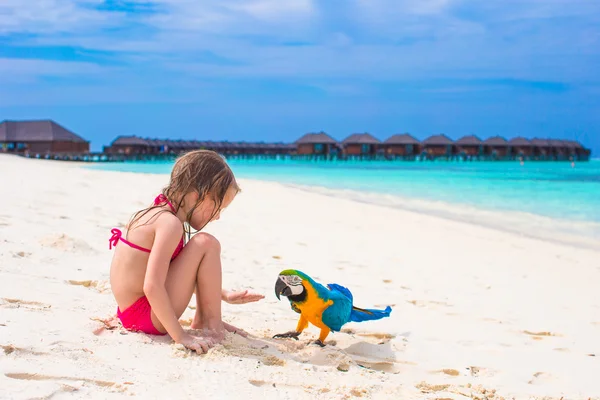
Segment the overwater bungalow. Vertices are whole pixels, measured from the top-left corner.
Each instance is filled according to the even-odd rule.
[[[128,155],[133,154],[153,154],[154,147],[150,144],[148,140],[134,135],[129,136],[120,136],[114,139],[112,143],[108,146],[104,146],[104,152],[111,154],[124,154]]]
[[[323,132],[317,133],[308,133],[298,139],[295,143],[297,146],[297,154],[305,156],[333,156],[339,154],[340,148],[340,144],[334,138]]]
[[[580,143],[576,142],[574,144],[576,151],[577,159],[581,161],[589,161],[589,160],[591,156],[591,149],[583,147]]]
[[[152,139],[135,136],[119,136],[108,146],[104,146],[104,152],[111,154],[150,154],[154,155],[161,154],[173,154],[184,150],[190,145],[185,142],[180,140],[170,140]]]
[[[483,141],[484,151],[485,156],[494,160],[500,160],[504,159],[508,156],[509,152],[509,145],[508,141],[504,138],[500,136],[495,136],[487,139]]]
[[[562,140],[550,139],[548,140],[550,147],[550,159],[558,161],[563,161],[569,159],[569,149],[565,141]]]
[[[544,161],[550,159],[551,157],[552,148],[548,139],[535,138],[530,141],[533,147],[533,159],[540,160]]]
[[[188,141],[179,139],[177,140],[167,140],[167,146],[169,150],[169,152],[174,153],[180,153],[186,151],[192,150],[194,149],[193,144]]]
[[[248,142],[212,141],[156,139],[133,136],[119,136],[110,145],[104,147],[104,152],[108,154],[139,155],[175,155],[180,153],[197,149],[206,149],[215,151],[227,156],[244,156],[263,155],[290,154],[295,151],[296,146],[292,144],[278,143],[268,143],[260,142],[252,143]]]
[[[533,146],[530,140],[522,137],[516,137],[509,140],[508,143],[510,150],[511,157],[517,159],[521,159],[526,160],[530,159],[533,155]]]
[[[455,153],[455,149],[454,142],[447,136],[443,134],[437,134],[429,137],[422,142],[423,153],[429,158],[444,158],[448,159],[453,157]]]
[[[535,160],[588,161],[592,152],[577,141],[570,140],[516,137],[509,140],[496,136],[483,140],[474,135],[465,136],[455,141],[443,134],[433,135],[421,142],[408,133],[393,135],[383,142],[370,133],[355,133],[340,142],[324,132],[307,133],[293,143],[244,142],[146,138],[133,135],[119,136],[100,153],[90,153],[88,141],[50,120],[33,121],[4,121],[0,123],[0,152],[12,152],[31,157],[85,161],[107,161],[171,159],[181,153],[196,149],[210,149],[230,158],[277,158],[281,156],[317,159],[352,159],[357,157],[367,159],[377,159],[381,158],[411,160],[418,158],[422,160],[482,159],[506,160],[511,159]]]
[[[577,158],[577,151],[574,142],[566,140],[562,140],[563,148],[565,155],[565,160],[576,160]]]
[[[368,133],[356,133],[352,134],[342,141],[344,155],[349,156],[374,157],[378,152],[381,141]]]
[[[41,154],[62,153],[84,153],[89,152],[90,142],[62,126],[52,120],[36,120],[14,121],[5,120],[0,123],[0,152]]]
[[[567,150],[566,150],[569,157],[573,160],[588,161],[591,155],[591,150],[585,147],[577,141],[573,141],[565,140],[563,142]]]
[[[459,139],[455,142],[456,152],[462,157],[471,159],[475,157],[480,157],[484,155],[484,149],[482,140],[478,137],[474,135],[469,135],[463,137]]]
[[[166,140],[156,139],[146,139],[147,142],[150,148],[150,153],[152,154],[156,154],[167,153],[169,148]]]
[[[399,158],[411,159],[421,153],[421,144],[418,139],[407,133],[402,134],[395,134],[385,140],[382,146],[384,148],[384,152],[388,158]]]

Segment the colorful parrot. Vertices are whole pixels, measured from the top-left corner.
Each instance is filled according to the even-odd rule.
[[[293,310],[300,314],[296,330],[274,336],[274,338],[293,338],[297,340],[302,331],[307,328],[309,322],[321,329],[319,339],[316,343],[323,347],[325,339],[331,331],[340,331],[343,325],[349,322],[358,322],[381,319],[390,315],[392,309],[389,305],[385,310],[363,309],[353,306],[353,295],[348,289],[337,284],[330,284],[326,287],[318,283],[301,271],[289,269],[280,272],[275,285],[275,293],[279,301],[281,295],[287,297]]]

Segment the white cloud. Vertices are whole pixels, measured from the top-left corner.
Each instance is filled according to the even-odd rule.
[[[597,28],[578,28],[577,20],[588,21],[600,18],[600,6],[590,2],[577,2],[586,12],[570,10],[563,2],[534,0],[518,2],[476,2],[472,0],[351,0],[341,9],[327,1],[304,0],[155,0],[157,13],[132,13],[100,11],[95,8],[102,0],[0,0],[0,32],[38,32],[40,37],[21,39],[30,45],[61,45],[119,52],[118,58],[135,69],[163,71],[167,80],[174,73],[202,78],[288,78],[310,80],[329,79],[404,80],[426,78],[485,78],[506,77],[515,79],[582,80],[597,80],[588,65],[598,59],[599,37]],[[67,75],[64,71],[103,71],[94,64],[61,63],[65,69],[42,62],[35,69],[30,64],[20,71],[21,76],[46,74]],[[549,22],[531,32],[531,25],[512,22],[519,19],[568,15],[577,19],[570,28]],[[132,32],[127,30],[130,21],[150,29]],[[117,36],[107,34],[102,28],[117,26],[122,29]],[[342,81],[329,85],[342,91],[354,86]],[[315,43],[307,46],[282,46],[285,41]],[[457,8],[468,11],[469,17],[461,16]]]
[[[433,15],[442,13],[445,9],[453,3],[456,3],[460,0],[354,0],[355,5],[357,6],[361,13],[375,15],[379,17],[388,16],[411,15]]]
[[[141,19],[146,23],[164,32],[179,31],[225,35],[248,34],[272,34],[276,27],[280,28],[280,34],[284,36],[303,26],[306,19],[314,16],[316,9],[312,0],[185,0],[155,0],[154,2],[163,12]]]
[[[104,0],[1,0],[0,5],[0,33],[73,33],[78,34],[96,32],[102,28],[119,26],[126,29],[128,23],[132,21],[144,23],[164,31],[212,32],[221,34],[266,32],[272,26],[287,26],[289,30],[300,25],[316,11],[312,0],[156,0],[151,2],[158,12],[148,14],[99,9]],[[121,5],[148,4],[147,0],[127,0]]]
[[[100,4],[103,0],[1,0],[0,5],[0,34],[15,33],[39,33],[44,34],[71,33],[85,31],[91,31],[98,28],[108,26],[114,26],[122,22],[121,16],[117,13],[110,13],[99,11],[90,6]]]
[[[600,22],[600,17],[598,13],[600,10],[600,4],[594,0],[572,0],[568,1],[554,0],[530,0],[511,2],[508,8],[505,3],[499,2],[478,2],[476,6],[486,11],[489,17],[495,20],[503,21],[520,20],[524,19],[531,20],[540,20],[561,17],[579,17],[594,18]]]
[[[316,11],[312,0],[255,0],[253,1],[238,1],[228,6],[230,9],[243,11],[249,15],[262,20],[271,21],[278,21],[282,18],[287,19],[291,17],[298,18],[304,16],[311,15]]]
[[[363,34],[385,43],[399,43],[423,40],[440,40],[460,36],[476,36],[484,33],[485,29],[482,23],[457,17],[452,12],[453,7],[463,4],[466,0],[352,0],[351,5],[351,11],[350,16],[352,23],[360,28]]]

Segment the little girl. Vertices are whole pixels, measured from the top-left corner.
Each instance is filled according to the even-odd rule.
[[[109,241],[109,249],[116,245],[110,272],[110,282],[117,305],[117,315],[125,329],[159,335],[168,334],[177,342],[199,353],[204,352],[223,339],[225,330],[246,336],[245,332],[222,321],[221,312],[221,300],[237,304],[257,301],[265,297],[248,291],[232,292],[222,290],[222,275],[220,255],[220,244],[216,238],[206,233],[197,233],[191,238],[190,226],[198,232],[210,222],[219,219],[221,213],[233,200],[240,190],[231,170],[221,156],[211,151],[199,150],[187,153],[176,160],[169,183],[155,199],[153,205],[136,213],[128,226],[127,236],[123,237],[120,230],[112,229],[112,236]],[[191,328],[203,331],[202,336],[197,336],[186,333],[178,321],[188,305],[194,292],[196,296],[196,310]],[[188,238],[184,243],[184,232]]]

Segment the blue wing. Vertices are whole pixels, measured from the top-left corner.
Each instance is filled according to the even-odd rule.
[[[338,298],[332,299],[334,303],[324,310],[321,317],[322,322],[333,331],[340,331],[342,327],[345,323],[349,322],[350,315],[352,308],[351,302],[345,297],[339,296]]]
[[[333,292],[338,292],[342,294],[346,297],[352,302],[353,300],[353,296],[349,289],[346,288],[338,284],[332,283],[331,283],[326,286]]]
[[[349,318],[349,321],[356,322],[361,322],[371,320],[377,320],[382,318],[389,317],[392,310],[389,306],[384,310],[370,309],[363,309],[356,307],[352,306],[351,311]],[[326,286],[331,290],[332,293],[339,293],[343,295],[350,300],[351,305],[353,301],[353,296],[350,290],[340,285],[331,283]]]

